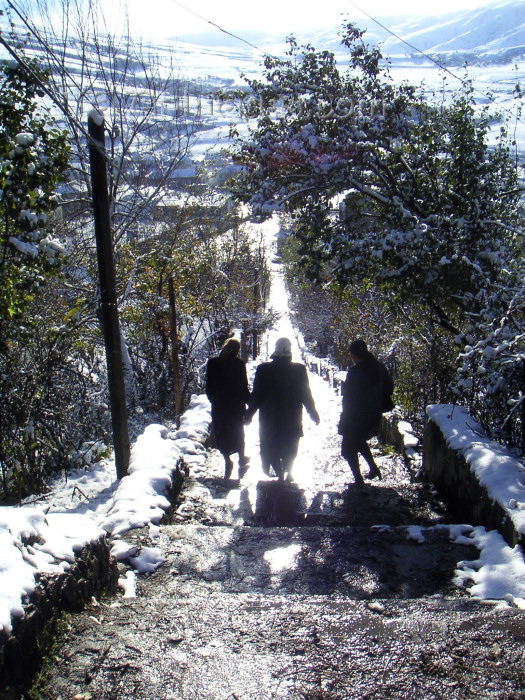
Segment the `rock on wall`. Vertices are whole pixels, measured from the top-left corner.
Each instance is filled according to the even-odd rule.
[[[402,454],[407,468],[411,475],[412,479],[415,479],[420,470],[421,460],[419,440],[415,435],[411,424],[406,421],[402,420],[399,409],[395,408],[394,410],[382,415],[381,423],[378,438],[381,443],[393,446],[398,453]]]
[[[398,427],[398,418],[394,413],[382,414],[381,424],[378,436],[380,442],[386,445],[390,445],[395,448],[396,452],[404,454],[405,450],[405,445],[403,435]]]

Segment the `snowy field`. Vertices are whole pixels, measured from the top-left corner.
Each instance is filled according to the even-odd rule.
[[[179,95],[190,118],[198,116],[203,122],[189,153],[193,162],[201,162],[227,145],[230,123],[241,127],[246,124],[242,100],[222,103],[214,94],[219,90],[247,89],[244,77],[251,79],[262,76],[264,55],[283,57],[288,46],[284,38],[269,37],[258,46],[239,41],[228,41],[222,34],[213,45],[196,44],[175,40],[160,42],[153,45],[144,44],[145,55],[150,62],[154,74],[176,77],[187,82],[187,94]],[[519,154],[525,152],[525,121],[520,115],[520,103],[514,98],[515,85],[523,85],[525,74],[525,61],[522,56],[514,61],[498,62],[497,50],[491,57],[491,63],[464,65],[462,61],[441,68],[429,58],[399,43],[386,41],[380,46],[390,65],[391,79],[398,84],[405,82],[414,85],[423,85],[428,101],[440,104],[449,100],[452,93],[460,89],[464,80],[471,80],[475,99],[480,107],[488,104],[492,111],[508,122],[510,134],[515,138]],[[333,51],[343,72],[348,62],[348,53],[343,51],[338,39],[339,26],[330,31],[315,33],[302,37],[298,36],[299,41],[311,42],[316,49]],[[173,118],[173,96],[165,95],[166,102],[157,106],[167,120]],[[95,90],[100,107],[107,106],[108,97],[105,84],[102,80]],[[81,58],[70,55],[68,59],[68,70],[75,75],[83,70]],[[144,67],[139,67],[134,75],[138,83],[147,78]],[[372,31],[369,35],[370,42],[380,41],[381,37]],[[431,48],[434,53],[439,51],[440,42],[436,39],[437,43]],[[499,122],[494,127],[494,137],[499,133]],[[27,54],[39,55],[34,46]],[[96,71],[96,57],[92,57],[93,63],[91,70]],[[140,94],[134,107],[140,111]],[[85,103],[85,112],[92,108],[93,104]],[[130,97],[136,88],[130,87]]]
[[[480,108],[489,103],[491,113],[501,116],[492,126],[488,136],[489,143],[498,139],[501,125],[506,121],[509,135],[515,143],[516,152],[522,157],[525,152],[525,121],[518,113],[521,105],[511,94],[516,81],[524,82],[525,66],[517,72],[507,66],[478,67],[470,69],[470,76],[473,80],[476,102]],[[247,126],[256,126],[242,117],[242,104],[214,105],[212,115],[210,106],[211,102],[202,103],[203,130],[199,131],[191,148],[191,156],[194,161],[200,162],[228,144],[230,125],[235,124],[241,134],[247,132]],[[423,83],[429,102],[439,102],[449,100],[452,93],[460,84],[449,75],[443,76],[437,67],[423,67],[408,63],[393,67],[392,76],[395,81],[407,81],[412,84]],[[445,78],[447,90],[443,94],[443,82]],[[462,75],[461,69],[454,69],[457,75]]]
[[[118,484],[112,460],[95,461],[55,481],[50,492],[34,504],[0,508],[0,626],[9,633],[13,617],[22,616],[24,599],[34,591],[36,572],[65,572],[83,545],[106,535],[110,537],[113,553],[118,560],[128,562],[131,568],[119,583],[125,596],[135,596],[136,575],[153,571],[165,561],[160,546],[142,548],[139,554],[126,540],[126,533],[135,528],[148,526],[152,542],[159,541],[160,521],[169,504],[165,494],[179,457],[183,456],[191,472],[202,471],[207,458],[203,444],[210,425],[210,406],[205,396],[194,396],[178,430],[170,426],[149,425],[133,446],[129,474]],[[520,547],[510,548],[498,532],[466,524],[447,526],[452,540],[476,546],[480,553],[478,561],[459,562],[454,583],[461,586],[469,583],[469,594],[480,600],[525,608],[525,565]],[[511,456],[488,441],[481,440],[460,409],[451,416],[447,407],[433,407],[430,415],[440,423],[448,441],[456,449],[463,450],[468,461],[497,501],[504,504],[521,533],[525,531],[525,472]],[[323,465],[324,455],[318,452],[326,431],[335,432],[340,410],[340,398],[320,376],[311,374],[310,381],[322,421],[317,427],[305,416],[305,435],[301,442],[298,460],[305,466],[297,477],[301,483],[310,480],[309,470]],[[305,357],[302,339],[295,331],[290,320],[284,286],[278,264],[272,264],[273,276],[270,304],[280,312],[280,318],[262,345],[261,358],[248,366],[251,377],[258,362],[268,359],[277,338],[284,335],[292,340],[295,360]],[[258,454],[257,420],[246,429],[247,448],[254,457],[250,473],[255,480],[265,478],[254,456]],[[263,225],[270,242],[277,232],[277,224],[273,221]],[[421,528],[411,527],[407,529],[407,538],[422,540]]]
[[[525,151],[525,121],[521,114],[521,101],[517,99],[514,92],[517,85],[525,85],[525,61],[500,64],[447,66],[444,70],[428,59],[396,55],[390,57],[390,74],[395,84],[406,82],[416,86],[422,85],[429,102],[439,104],[446,103],[454,92],[459,90],[465,81],[472,80],[473,94],[476,102],[480,108],[488,105],[492,114],[500,115],[500,120],[508,124],[509,134],[516,142],[517,151],[522,155]],[[240,76],[242,72],[250,79],[261,75],[262,53],[248,47],[241,50],[217,47],[192,47],[189,52],[187,44],[172,45],[181,74],[204,81],[210,92],[226,85],[232,89],[247,86]],[[218,147],[224,147],[230,124],[242,126],[247,124],[243,112],[242,101],[221,104],[216,98],[192,103],[192,108],[202,116],[204,126],[191,150],[192,159],[201,161]],[[265,47],[273,55],[282,54],[284,45]],[[347,56],[336,51],[342,70]],[[494,138],[499,136],[499,121],[493,125]],[[319,44],[318,49],[325,48]]]

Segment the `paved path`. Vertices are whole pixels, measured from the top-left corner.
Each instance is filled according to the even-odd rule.
[[[61,647],[42,693],[42,698],[151,699],[224,700],[376,698],[525,698],[523,666],[524,616],[513,609],[499,610],[477,603],[450,583],[458,560],[477,558],[475,549],[450,542],[447,513],[422,484],[414,483],[399,457],[388,455],[377,456],[385,478],[362,491],[346,486],[351,480],[343,463],[337,460],[338,437],[327,438],[323,448],[331,468],[303,471],[311,475],[302,487],[298,469],[298,484],[286,487],[263,479],[256,460],[243,481],[222,481],[222,461],[213,450],[202,473],[188,478],[172,525],[162,526],[161,545],[167,558],[164,567],[139,582],[138,597],[103,602],[72,618],[69,637]],[[147,532],[139,532],[136,539],[147,544]]]

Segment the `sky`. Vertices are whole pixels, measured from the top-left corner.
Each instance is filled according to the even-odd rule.
[[[224,0],[220,4],[213,0],[147,0],[148,12],[144,13],[144,0],[121,0],[123,6],[127,5],[133,33],[141,33],[145,38],[165,36],[180,38],[184,34],[211,30],[213,23],[228,31],[258,30],[287,35],[291,33],[311,29],[321,29],[332,26],[340,27],[342,17],[348,16],[352,20],[366,16],[357,7],[362,7],[370,15],[377,17],[405,15],[435,15],[458,10],[470,10],[489,4],[495,0],[441,0],[437,6],[433,3],[425,3],[420,0],[398,0],[394,3],[390,0],[356,0],[355,5],[353,0],[325,0],[321,3],[306,3],[302,0],[266,0],[260,3],[248,3],[244,0]],[[102,0],[103,4],[114,5],[112,0]]]
[[[398,0],[394,3],[389,0],[325,0],[321,3],[306,3],[302,0],[266,0],[256,3],[249,3],[244,0],[223,0],[220,4],[213,0],[119,0],[99,0],[93,6],[99,5],[107,29],[113,34],[126,33],[128,17],[131,34],[147,41],[165,42],[171,39],[184,39],[184,35],[223,30],[249,40],[252,32],[266,32],[283,38],[291,34],[315,30],[339,29],[343,20],[347,18],[358,23],[368,17],[384,19],[387,25],[394,22],[394,18],[405,16],[441,15],[460,10],[471,11],[490,4],[496,4],[506,0],[442,0],[437,4],[423,2],[419,0]],[[66,0],[0,0],[0,10],[10,4],[39,26],[39,7],[47,6],[48,10],[45,23],[61,23]],[[90,0],[79,0],[79,6],[88,5]]]

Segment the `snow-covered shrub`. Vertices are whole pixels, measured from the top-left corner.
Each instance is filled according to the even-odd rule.
[[[450,342],[449,333],[420,317],[417,307],[412,309],[406,304],[397,314],[380,289],[369,284],[353,285],[349,284],[342,290],[329,285],[320,285],[312,282],[298,263],[296,255],[297,241],[289,237],[281,247],[285,264],[287,286],[295,322],[306,341],[310,342],[313,354],[329,357],[340,369],[347,369],[349,362],[349,344],[358,337],[366,340],[369,348],[385,362],[394,378],[396,405],[400,406],[404,416],[422,431],[428,404],[453,402],[454,396],[450,387],[454,372],[457,350]],[[414,324],[409,320],[411,315],[419,320],[418,332],[414,332]],[[330,276],[325,265],[325,277]]]
[[[0,434],[0,467],[4,494],[16,489],[21,495],[41,486],[43,474],[51,461],[55,464],[61,460],[56,455],[62,451],[61,434],[56,428],[64,414],[74,420],[73,414],[62,413],[63,406],[45,402],[46,394],[59,378],[59,366],[54,362],[60,351],[57,342],[51,341],[44,350],[38,339],[48,325],[54,322],[51,314],[45,318],[35,315],[35,308],[50,282],[60,273],[64,250],[55,237],[50,216],[57,206],[56,188],[63,179],[69,153],[65,133],[55,125],[49,111],[42,106],[42,88],[48,77],[36,60],[26,59],[25,64],[3,62],[0,67],[0,259]],[[47,371],[47,384],[40,381]],[[56,370],[49,376],[49,366]]]
[[[101,440],[91,440],[93,441],[84,442],[80,447],[71,453],[71,466],[88,468],[90,467],[109,455],[111,449]]]
[[[60,268],[63,248],[55,238],[49,224],[49,214],[57,207],[56,188],[63,177],[67,165],[68,151],[65,133],[54,125],[48,111],[42,108],[41,85],[48,80],[37,61],[26,59],[30,72],[18,64],[3,62],[0,66],[0,215],[0,245],[2,252],[0,259],[0,317],[3,339],[17,335],[19,327],[25,324],[24,315],[34,296],[42,290],[47,277],[56,273]]]
[[[521,453],[525,452],[525,292],[522,288],[511,301],[505,313],[499,317],[495,316],[484,328],[478,328],[477,340],[471,337],[472,344],[467,343],[462,349],[460,356],[460,364],[454,386],[454,390],[460,401],[468,396],[468,403],[477,417],[494,437],[509,446],[518,448]],[[464,343],[465,338],[459,338],[457,342]]]
[[[53,323],[61,305],[52,303],[51,291],[47,289],[39,306],[31,307],[41,312],[33,318],[31,342],[10,342],[10,357],[0,352],[0,396],[5,409],[0,412],[0,461],[1,489],[6,496],[18,498],[41,492],[45,487],[47,478],[55,471],[67,469],[75,463],[81,447],[89,438],[110,443],[111,430],[108,403],[105,357],[95,348],[83,340],[81,330],[72,323],[58,326]]]

